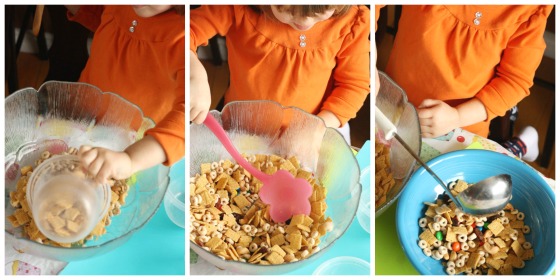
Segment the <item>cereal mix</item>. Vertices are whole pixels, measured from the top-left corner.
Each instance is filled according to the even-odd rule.
[[[468,215],[457,208],[447,195],[443,194],[434,202],[425,202],[426,206],[425,216],[419,220],[419,226],[421,230],[419,237],[418,245],[425,255],[442,262],[444,268],[447,274],[452,275],[458,274],[477,275],[512,275],[514,269],[519,269],[525,267],[525,261],[531,260],[534,256],[532,245],[524,236],[532,230],[524,222],[525,215],[510,204],[496,214],[482,217]],[[449,184],[452,194],[457,194],[470,186],[466,181],[458,180]]]
[[[268,206],[261,201],[258,194],[263,184],[240,166],[228,160],[201,164],[200,173],[190,178],[190,240],[198,245],[223,259],[265,265],[293,262],[304,259],[319,251],[320,238],[333,229],[333,222],[329,217],[325,217],[326,205],[326,190],[311,172],[304,170],[295,157],[285,158],[275,155],[257,155],[243,155],[254,167],[268,174],[272,174],[279,170],[286,170],[296,177],[307,179],[314,188],[310,198],[311,212],[309,216],[303,214],[295,215],[285,223],[275,223],[269,216]]]
[[[376,141],[375,145],[375,206],[376,208],[383,204],[386,200],[388,192],[394,187],[396,183],[393,177],[390,166],[390,150],[388,145]]]
[[[112,216],[120,214],[120,209],[125,203],[129,188],[125,180],[110,180],[111,190],[111,203],[107,215],[99,222],[91,233],[84,239],[74,243],[61,243],[50,240],[44,234],[40,232],[33,217],[26,199],[26,189],[27,183],[34,169],[38,167],[46,160],[59,154],[52,154],[48,151],[44,151],[35,163],[35,167],[29,165],[21,167],[20,172],[21,175],[16,184],[16,190],[9,193],[10,203],[15,210],[13,214],[6,217],[14,228],[22,227],[23,234],[30,239],[42,244],[65,247],[84,246],[87,241],[100,236],[106,233],[106,227],[110,225]],[[79,207],[61,199],[48,207],[42,216],[45,218],[42,222],[46,224],[46,228],[58,233],[70,233],[80,231],[83,220]],[[77,155],[78,149],[71,147],[61,155]]]

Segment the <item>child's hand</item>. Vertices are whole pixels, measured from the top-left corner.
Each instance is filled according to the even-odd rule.
[[[418,106],[418,113],[422,138],[423,137],[434,138],[445,134],[456,128],[460,127],[460,115],[457,109],[440,100],[426,99]]]
[[[332,112],[325,110],[321,111],[316,115],[319,117],[325,122],[326,127],[338,128],[342,125],[341,124],[338,118]]]
[[[210,108],[211,104],[211,97],[209,85],[207,81],[195,81],[191,80],[190,85],[190,120],[195,123],[200,124],[205,120]]]
[[[206,71],[204,67],[196,55],[191,50],[190,55],[190,68],[191,72],[190,77],[190,120],[195,123],[200,124],[205,120],[211,105],[211,93]]]
[[[108,179],[116,179],[116,180],[129,178],[132,174],[132,161],[130,157],[127,153],[114,151],[103,148],[87,146],[81,146],[78,153],[82,165],[86,170],[90,174],[94,177],[97,182],[102,183],[106,183]]]

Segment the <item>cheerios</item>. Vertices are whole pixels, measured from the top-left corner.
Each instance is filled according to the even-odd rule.
[[[532,259],[534,255],[532,244],[528,241],[531,230],[529,226],[525,224],[525,214],[509,204],[503,210],[488,216],[472,216],[464,213],[445,195],[441,195],[436,202],[423,202],[428,209],[422,211],[426,215],[419,219],[418,225],[421,230],[419,236],[418,245],[425,255],[436,260],[442,260],[443,268],[447,274],[453,275],[458,274],[476,275],[485,274],[510,274],[515,269],[519,269],[525,266],[525,261]],[[457,179],[454,186],[455,195],[471,186]]]
[[[295,215],[286,223],[274,223],[268,214],[269,206],[262,202],[258,194],[262,183],[237,164],[227,160],[200,164],[201,173],[190,178],[191,196],[191,224],[199,223],[197,230],[191,232],[190,239],[200,246],[209,248],[209,251],[223,259],[265,265],[293,262],[306,258],[319,251],[322,237],[333,230],[333,221],[325,215],[327,206],[325,202],[327,191],[311,172],[304,170],[299,161],[295,157],[284,158],[274,155],[244,155],[244,157],[256,167],[270,174],[280,169],[284,169],[300,178],[308,180],[313,187],[313,194],[310,198],[312,212],[308,215]],[[211,239],[200,239],[202,232]]]
[[[49,239],[41,232],[37,228],[35,223],[44,221],[35,221],[27,205],[24,201],[27,201],[26,192],[27,183],[33,171],[50,158],[62,155],[77,155],[77,149],[70,146],[67,150],[54,153],[47,150],[41,152],[35,156],[35,159],[29,159],[30,162],[34,162],[35,166],[29,165],[22,166],[19,170],[21,175],[16,183],[15,189],[9,193],[9,202],[10,206],[15,208],[14,213],[5,217],[15,229],[21,227],[21,234],[25,237],[38,243],[58,247],[77,247],[86,246],[87,242],[103,235],[107,233],[108,226],[111,225],[113,217],[121,213],[121,209],[125,204],[129,189],[126,180],[117,180],[109,179],[107,182],[111,189],[112,202],[109,207],[105,216],[101,218],[99,222],[91,233],[83,239],[73,243],[63,243],[55,242]],[[54,231],[58,233],[64,233],[73,232],[79,227],[82,221],[78,218],[82,216],[79,210],[72,205],[64,203],[58,204],[57,202],[58,207],[62,207],[62,209],[56,209],[55,214],[56,220],[58,225]],[[91,177],[91,174],[85,174],[74,164],[70,162],[62,161],[52,166],[54,170],[74,173],[84,177]],[[48,219],[47,223],[54,223],[55,219]],[[191,198],[191,202],[196,202],[196,198]]]

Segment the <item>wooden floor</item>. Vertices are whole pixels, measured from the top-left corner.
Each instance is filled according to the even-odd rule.
[[[555,95],[554,86],[552,88],[535,83],[535,85],[530,89],[531,93],[528,97],[524,99],[518,104],[519,114],[514,126],[514,136],[524,127],[529,125],[535,127],[539,134],[539,150],[543,151],[548,128],[551,118],[555,118]],[[538,158],[533,162],[527,163],[545,176],[549,178],[555,179],[555,138],[553,129],[552,134],[552,149],[549,163],[541,166],[542,152],[540,153]],[[393,41],[393,36],[387,33],[381,42],[377,43],[378,56],[377,67],[381,70],[385,69]],[[543,77],[554,84],[554,78],[555,64],[553,60],[544,58],[537,75]]]

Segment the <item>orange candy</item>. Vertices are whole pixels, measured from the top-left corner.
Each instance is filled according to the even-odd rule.
[[[452,245],[452,250],[456,252],[460,251],[461,250],[461,246],[459,242],[453,242]]]

